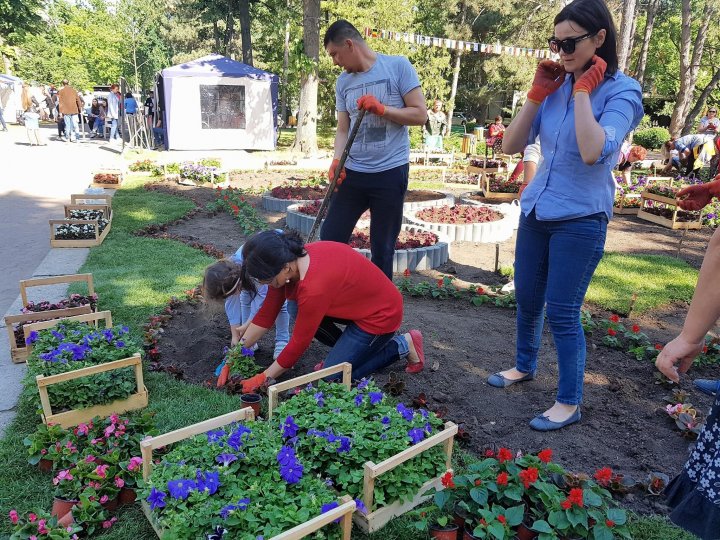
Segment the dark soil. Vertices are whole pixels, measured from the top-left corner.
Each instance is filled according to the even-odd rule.
[[[654,384],[654,366],[601,345],[601,336],[589,336],[582,423],[557,432],[544,434],[529,429],[528,420],[553,404],[557,383],[556,353],[551,335],[546,328],[540,354],[537,379],[503,390],[490,387],[485,382],[490,374],[512,366],[515,337],[515,312],[511,309],[476,307],[462,300],[441,301],[406,297],[403,330],[421,328],[425,337],[426,369],[421,374],[407,375],[399,363],[377,373],[376,380],[383,386],[391,374],[404,381],[404,388],[397,398],[409,404],[422,392],[428,396],[428,408],[444,412],[447,419],[462,424],[471,436],[466,448],[475,454],[492,445],[532,451],[551,446],[558,462],[571,469],[591,473],[604,465],[642,482],[651,471],[660,471],[672,476],[680,471],[686,458],[689,441],[683,438],[663,409],[669,390]],[[214,385],[214,371],[231,339],[222,305],[215,306],[183,304],[166,327],[159,345],[162,364],[180,369],[189,382]],[[606,247],[609,251],[674,255],[683,232],[668,230],[633,217],[618,216],[610,223]],[[235,223],[222,214],[214,216],[201,214],[168,230],[210,244],[230,254],[245,240]],[[447,270],[468,281],[503,283],[503,279],[493,272],[496,246],[454,242]],[[677,303],[634,320],[653,341],[666,342],[678,332],[688,306]],[[699,266],[711,231],[687,231],[679,254],[693,266]],[[325,347],[315,341],[287,377],[308,373],[328,353]],[[625,497],[626,506],[643,513],[663,511],[657,499],[637,493]],[[271,364],[275,333],[271,330],[260,342],[256,358],[262,366]],[[203,200],[213,200],[209,189],[166,185],[155,189],[178,192]],[[690,401],[703,413],[711,406],[711,399],[694,390],[688,377],[681,386],[691,394]],[[501,260],[511,262],[514,255],[514,238],[501,244]],[[692,377],[713,376],[712,368],[693,369]],[[283,225],[282,215],[263,213],[274,226]]]
[[[410,190],[406,192],[404,202],[420,202],[425,201],[436,200],[445,198],[445,194],[440,192],[427,190]]]

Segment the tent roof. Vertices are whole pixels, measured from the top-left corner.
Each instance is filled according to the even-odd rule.
[[[2,80],[5,82],[22,82],[22,79],[18,77],[12,75],[6,74],[0,74],[0,80]]]
[[[217,54],[211,54],[186,63],[166,68],[162,70],[162,76],[167,78],[182,77],[204,76],[227,77],[246,77],[264,80],[277,80],[278,76],[271,73],[228,58]]]

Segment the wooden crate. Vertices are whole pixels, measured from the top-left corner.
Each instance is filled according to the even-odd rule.
[[[390,521],[414,508],[430,497],[426,492],[434,487],[438,492],[443,489],[441,476],[431,479],[421,487],[411,501],[406,502],[398,501],[380,508],[373,510],[375,481],[378,477],[427,450],[441,444],[444,446],[446,457],[446,470],[452,472],[451,461],[454,439],[459,427],[452,422],[446,422],[444,430],[380,463],[376,464],[370,461],[365,463],[364,468],[363,501],[367,509],[367,514],[356,513],[352,518],[360,529],[367,533],[371,533],[380,529]],[[277,397],[279,392],[298,387],[337,373],[343,372],[342,384],[350,388],[352,366],[347,362],[274,385],[269,387],[269,418],[272,418],[273,410],[277,405]]]
[[[121,169],[113,168],[107,168],[105,169],[98,169],[92,172],[91,179],[90,187],[95,188],[111,189],[115,189],[119,188],[124,181],[124,174]],[[93,180],[96,174],[118,174],[118,183],[114,184],[97,183]]]
[[[624,204],[626,198],[635,199],[639,199],[641,198],[639,194],[630,194],[624,196],[620,201],[620,206],[613,206],[613,215],[637,215],[640,208],[638,207],[625,207]]]
[[[513,193],[499,192],[495,192],[490,190],[490,179],[489,175],[494,173],[488,173],[483,175],[483,192],[485,197],[490,199],[494,199],[504,201],[511,201],[519,198],[519,194],[517,192]]]
[[[487,168],[468,165],[467,170],[466,168],[468,174],[479,174],[507,172],[507,169],[502,167]]]
[[[152,454],[153,450],[217,429],[231,423],[246,420],[254,420],[254,412],[248,407],[161,435],[143,440],[140,444],[143,463],[143,479],[147,482],[152,472]],[[327,512],[276,536],[271,540],[297,540],[317,531],[340,517],[344,540],[349,540],[351,536],[352,518],[356,505],[350,497],[346,496],[341,498],[339,507]],[[141,506],[148,520],[159,538],[163,538],[164,532],[155,519],[147,501],[142,501]]]
[[[53,220],[49,220],[50,230],[50,245],[54,248],[83,248],[96,247],[102,244],[104,240],[110,232],[112,223],[112,216],[110,216],[109,222],[98,236],[98,220],[73,220],[69,219]],[[67,240],[55,238],[55,232],[57,225],[72,224],[78,225],[83,224],[95,224],[95,237],[90,239],[79,239]]]
[[[45,424],[53,423],[67,428],[89,421],[96,416],[105,417],[143,408],[148,405],[148,391],[144,385],[141,354],[137,353],[131,357],[107,363],[49,376],[37,375],[36,379],[43,411],[42,417]],[[127,367],[133,367],[136,381],[136,392],[125,399],[116,400],[108,404],[96,405],[82,409],[77,409],[53,414],[49,398],[47,387],[62,382]]]
[[[13,325],[20,323],[31,323],[60,318],[72,317],[73,316],[91,313],[91,306],[89,304],[77,307],[39,312],[34,312],[8,316],[4,318],[9,338],[11,358],[13,363],[24,363],[30,351],[27,346],[18,347],[15,340]]]
[[[103,216],[110,221],[112,218],[112,210],[110,205],[104,204],[76,204],[73,203],[69,204],[64,204],[64,214],[66,219],[70,219],[70,212],[74,210],[98,210],[103,212]]]
[[[702,216],[699,212],[698,220],[681,222],[677,218],[679,210],[676,199],[662,196],[644,191],[641,196],[641,207],[637,214],[638,218],[675,230],[679,229],[694,230],[698,230],[702,228]],[[646,201],[652,201],[661,203],[673,208],[672,214],[672,218],[667,218],[653,214],[644,210]]]
[[[60,284],[66,284],[80,282],[85,282],[88,290],[88,295],[93,295],[95,292],[92,273],[84,273],[82,274],[71,274],[54,276],[37,278],[32,278],[19,281],[20,294],[23,307],[29,303],[27,294],[27,290],[34,287],[49,286]]]
[[[91,323],[97,326],[100,321],[104,322],[106,328],[112,327],[112,316],[110,311],[100,311],[98,312],[89,312],[89,313],[43,321],[38,322],[26,325],[23,327],[25,339],[27,339],[29,335],[32,331],[38,331],[54,327],[61,322],[71,321]],[[31,354],[33,347],[32,345],[27,345],[27,355]]]
[[[103,200],[105,205],[111,208],[112,200],[112,195],[106,194],[71,194],[70,199],[70,204],[76,205],[97,204],[93,202],[94,203],[82,202],[83,201],[92,201]]]

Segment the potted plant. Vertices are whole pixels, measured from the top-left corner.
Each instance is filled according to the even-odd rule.
[[[495,540],[503,540],[515,538],[515,532],[513,528],[518,526],[522,522],[524,510],[522,505],[509,508],[504,508],[498,505],[494,505],[488,509],[480,509],[470,522],[466,524],[464,532],[464,540],[470,540],[491,538]]]
[[[122,483],[118,497],[118,501],[120,505],[132,504],[137,499],[136,488],[142,476],[142,457],[133,457],[128,460],[119,464],[120,470],[119,477]],[[116,484],[120,483],[116,479]]]
[[[440,540],[457,540],[458,536],[458,532],[461,528],[454,522],[453,517],[447,514],[437,514],[432,517],[428,516],[428,512],[432,512],[432,507],[427,507],[416,510],[421,519],[415,522],[415,527],[419,530],[424,531],[428,531],[430,537]]]
[[[63,526],[58,523],[58,518],[47,514],[43,512],[30,513],[25,516],[20,516],[16,510],[11,510],[8,515],[14,529],[9,540],[28,540],[40,538],[48,538],[54,540],[78,540],[78,533],[82,530],[79,526],[75,524]]]
[[[71,510],[73,506],[79,503],[79,496],[83,489],[83,484],[82,479],[78,471],[74,468],[70,469],[59,470],[53,480],[53,484],[55,485],[54,498],[51,514],[56,517],[61,518]]]
[[[50,472],[53,467],[53,461],[48,455],[48,449],[52,447],[66,437],[68,433],[62,426],[50,423],[49,425],[40,424],[35,432],[23,440],[23,443],[28,449],[29,456],[28,461],[31,465],[38,465],[43,472]]]

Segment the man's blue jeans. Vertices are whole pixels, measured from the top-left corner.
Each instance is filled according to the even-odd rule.
[[[113,119],[109,119],[111,123],[111,128],[110,133],[109,140],[113,140],[117,138],[118,138],[118,119],[116,118],[111,118]]]
[[[582,400],[584,371],[586,356],[586,343],[580,319],[581,306],[592,276],[603,254],[608,219],[604,213],[562,221],[537,221],[534,210],[527,216],[521,214],[517,237],[514,281],[517,304],[517,320],[516,369],[525,373],[535,371],[546,310],[558,355],[559,377],[557,402],[570,405],[580,404]]]
[[[65,126],[65,136],[69,142],[75,133],[76,140],[77,138],[78,114],[64,114]]]
[[[387,366],[401,358],[406,358],[410,349],[406,340],[403,336],[396,336],[392,333],[376,335],[365,332],[354,323],[349,323],[323,363],[325,368],[337,365],[344,362],[349,362],[353,365],[352,374],[353,379],[361,379]]]
[[[369,209],[371,213],[370,236],[372,262],[383,271],[388,278],[392,280],[395,245],[402,225],[403,203],[408,184],[409,163],[388,170],[376,173],[363,173],[346,169],[346,178],[333,197],[328,213],[320,232],[320,240],[326,240],[347,243],[358,220],[365,211]]]

